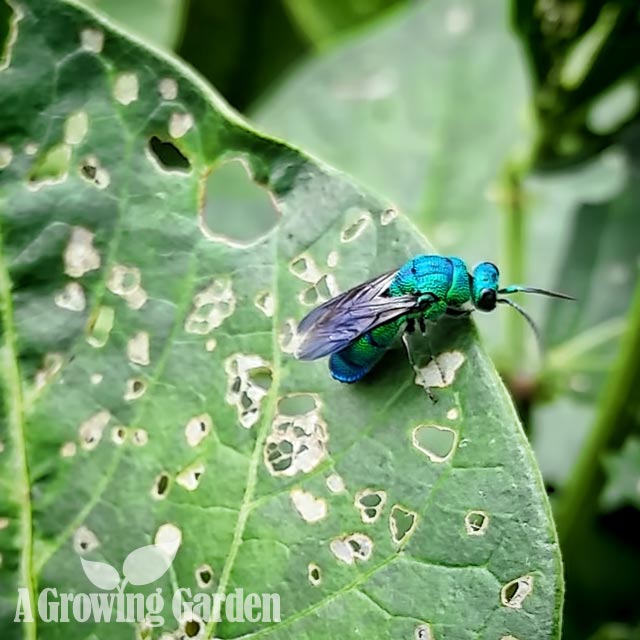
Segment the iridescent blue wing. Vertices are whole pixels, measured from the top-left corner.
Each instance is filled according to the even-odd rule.
[[[382,295],[387,291],[397,272],[395,269],[359,285],[329,300],[311,311],[298,325],[297,332],[300,337],[296,358],[303,360],[311,360],[323,357],[344,349],[359,336],[380,325],[395,319],[401,315],[419,309],[417,296],[407,296],[387,297]]]

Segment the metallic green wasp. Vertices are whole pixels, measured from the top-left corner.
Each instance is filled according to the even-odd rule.
[[[432,255],[419,255],[407,261],[400,269],[388,272],[355,287],[331,299],[314,309],[299,323],[298,332],[301,338],[296,355],[301,360],[311,360],[330,355],[329,366],[332,377],[347,384],[360,380],[375,366],[403,329],[413,332],[417,322],[424,334],[426,321],[435,322],[445,315],[459,317],[468,315],[475,309],[486,312],[493,311],[499,303],[510,305],[523,315],[537,335],[537,329],[531,317],[516,303],[502,296],[518,292],[535,293],[557,298],[574,299],[567,295],[541,289],[517,285],[499,288],[499,269],[491,262],[480,263],[470,274],[465,263],[460,258]]]

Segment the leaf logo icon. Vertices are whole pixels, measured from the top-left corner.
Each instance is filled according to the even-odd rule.
[[[126,558],[123,565],[123,572],[128,582],[135,585],[143,585],[148,584],[160,578],[169,568],[173,560],[173,555],[168,555],[161,547],[154,545],[148,545],[139,548],[131,552]]]
[[[110,565],[106,563],[94,561],[90,561],[83,558],[80,558],[84,572],[87,577],[93,584],[101,589],[107,590],[111,590],[119,586],[120,577],[116,569]]]

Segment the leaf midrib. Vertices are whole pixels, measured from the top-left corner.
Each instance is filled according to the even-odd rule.
[[[12,445],[14,467],[16,471],[16,483],[19,488],[17,495],[19,507],[20,532],[22,539],[20,554],[19,585],[26,590],[32,607],[35,603],[35,587],[32,570],[33,558],[33,543],[32,510],[27,452],[25,436],[24,402],[17,348],[11,293],[11,282],[5,259],[2,229],[0,224],[0,315],[2,322],[4,342],[0,350],[1,374],[4,379],[3,393],[8,416],[8,432]],[[24,639],[36,640],[36,619],[33,615],[29,621],[27,615],[22,623]]]

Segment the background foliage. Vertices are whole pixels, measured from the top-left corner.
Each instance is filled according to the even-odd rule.
[[[484,258],[500,263],[504,279],[567,291],[580,299],[574,305],[526,299],[526,306],[541,323],[547,348],[541,360],[520,318],[505,313],[479,320],[480,330],[510,388],[536,452],[555,511],[564,556],[567,591],[563,637],[569,640],[629,640],[640,636],[640,618],[635,595],[640,556],[637,539],[640,468],[637,440],[639,409],[635,390],[640,382],[640,293],[638,289],[640,178],[640,16],[635,1],[517,0],[487,4],[481,12],[473,2],[385,2],[381,0],[249,2],[124,2],[96,0],[91,3],[162,48],[175,51],[208,78],[227,100],[266,130],[309,151],[350,174],[373,191],[389,197],[424,232],[439,252],[459,254],[471,263]],[[0,2],[0,35],[7,33],[6,6]],[[271,215],[269,207],[255,208],[255,219]]]

